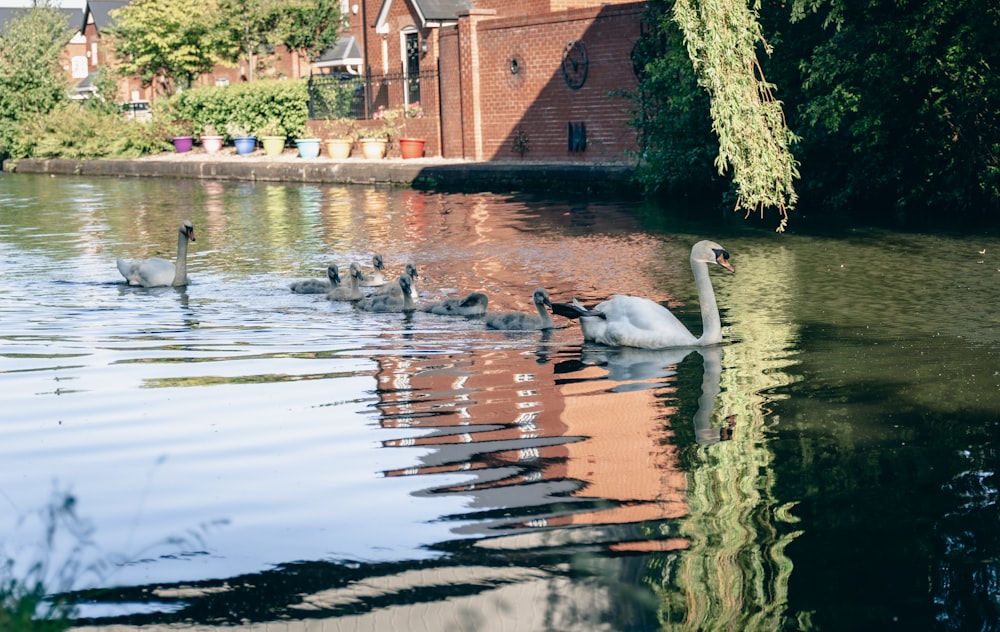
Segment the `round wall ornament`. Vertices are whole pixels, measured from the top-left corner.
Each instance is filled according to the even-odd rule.
[[[578,89],[583,86],[586,80],[589,65],[586,48],[584,44],[581,40],[571,40],[566,45],[563,52],[562,63],[562,71],[567,85],[572,89]]]

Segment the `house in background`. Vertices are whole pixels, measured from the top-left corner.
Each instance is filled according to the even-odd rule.
[[[633,103],[623,95],[637,87],[631,52],[641,35],[646,2],[618,0],[341,0],[346,22],[339,41],[311,63],[280,46],[264,57],[258,77],[300,78],[327,74],[364,77],[366,87],[362,117],[369,117],[380,108],[397,108],[419,101],[425,117],[405,120],[405,134],[426,139],[425,155],[481,161],[538,160],[584,163],[631,162],[636,148],[636,134],[629,124]],[[67,66],[81,95],[86,94],[95,70],[112,61],[113,50],[100,33],[113,25],[112,11],[128,3],[123,0],[89,0],[80,15],[81,32],[67,47]],[[250,72],[245,59],[235,67],[220,66],[195,80],[197,86],[222,86],[248,80]],[[155,95],[136,78],[123,78],[118,101],[155,100]]]
[[[90,74],[94,73],[102,66],[114,64],[114,48],[103,34],[115,28],[114,11],[128,5],[128,0],[88,0],[83,10],[81,32],[86,41]],[[309,64],[300,62],[299,56],[280,46],[267,55],[260,56],[258,67],[252,75],[257,78],[275,78],[308,76],[310,71]],[[194,81],[195,86],[217,85],[224,86],[248,80],[251,74],[248,62],[244,59],[232,67],[217,65],[211,72],[200,76]],[[158,94],[154,86],[143,86],[139,77],[119,77],[117,101],[154,101],[163,95]]]
[[[89,65],[87,61],[91,53],[87,46],[87,42],[81,31],[76,31],[68,41],[63,50],[60,61],[64,72],[71,88],[70,97],[80,99],[92,96],[94,89],[89,73]],[[30,11],[30,6],[10,7],[0,6],[0,29],[4,28],[13,19]],[[80,8],[55,8],[58,12],[66,18],[67,28],[76,29],[79,25],[84,10]]]
[[[480,161],[527,159],[575,162],[631,162],[637,138],[629,123],[632,104],[622,94],[638,86],[632,63],[632,51],[641,34],[646,2],[575,0],[359,0],[350,6],[367,26],[361,33],[367,78],[387,77],[371,87],[370,108],[393,107],[418,101],[432,120],[420,123],[429,154]]]

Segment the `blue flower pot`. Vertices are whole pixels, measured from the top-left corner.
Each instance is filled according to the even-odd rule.
[[[249,137],[234,138],[234,144],[238,155],[244,155],[252,153],[256,148],[256,137],[251,136]]]
[[[318,157],[320,149],[320,139],[297,139],[296,144],[301,158],[314,158]]]

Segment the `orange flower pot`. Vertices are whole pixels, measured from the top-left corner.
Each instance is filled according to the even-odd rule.
[[[400,152],[403,159],[422,158],[424,153],[425,139],[408,138],[400,138],[399,140]]]

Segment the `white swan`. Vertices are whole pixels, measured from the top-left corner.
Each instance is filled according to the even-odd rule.
[[[420,307],[420,311],[441,315],[464,316],[481,316],[485,314],[488,306],[488,296],[482,292],[472,292],[464,297],[447,299],[428,304]]]
[[[388,313],[411,312],[415,310],[415,304],[412,296],[411,287],[412,279],[406,274],[402,274],[397,281],[401,291],[398,295],[390,294],[376,294],[355,303],[356,307],[364,311]]]
[[[130,260],[118,258],[116,262],[118,269],[129,285],[136,285],[146,287],[171,286],[185,286],[188,282],[186,271],[187,241],[195,241],[194,228],[190,221],[183,221],[178,228],[178,234],[176,264],[158,257],[138,260]]]
[[[328,279],[308,279],[292,282],[289,287],[293,293],[306,294],[326,293],[339,286],[341,281],[338,268],[334,263],[327,267]]]
[[[377,287],[385,284],[383,273],[384,267],[383,258],[381,254],[374,254],[372,259],[374,270],[372,274],[363,276],[360,285],[364,287]]]
[[[330,290],[327,294],[327,299],[331,301],[357,301],[364,298],[359,286],[363,274],[359,265],[351,262],[349,270],[349,279],[350,283],[349,288],[341,285]]]
[[[716,300],[708,270],[708,263],[715,263],[734,273],[729,254],[720,244],[706,240],[697,243],[692,247],[690,261],[697,288],[703,323],[702,337],[695,337],[666,307],[646,298],[618,295],[597,305],[593,310],[587,310],[574,299],[574,304],[553,304],[553,312],[571,318],[579,318],[584,340],[611,346],[623,346],[653,349],[680,347],[697,347],[718,344],[722,340],[720,319]]]
[[[408,275],[411,279],[411,295],[414,299],[418,298],[418,292],[416,284],[416,280],[419,276],[416,265],[412,262],[408,262],[404,267],[404,274]],[[376,294],[387,294],[400,295],[401,289],[398,283],[394,284],[386,284],[376,290]]]
[[[553,306],[547,292],[544,288],[538,288],[533,292],[532,299],[537,311],[537,315],[514,312],[501,312],[486,315],[485,324],[487,328],[503,330],[542,330],[555,328],[548,311],[544,308]]]

